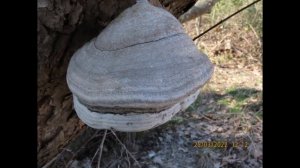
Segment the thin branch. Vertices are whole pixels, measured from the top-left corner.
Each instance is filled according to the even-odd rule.
[[[97,149],[93,157],[92,158],[90,166],[90,168],[92,167],[92,164],[94,160],[100,149],[101,148],[97,148]],[[104,135],[99,134],[95,136],[95,138],[99,136],[102,136],[103,138]],[[109,135],[111,133],[108,133],[105,135]]]
[[[134,161],[137,163],[138,167],[142,168],[141,167],[141,165],[139,163],[131,153],[121,141],[112,129],[111,130],[112,134],[116,137],[117,140],[122,146]]]
[[[261,45],[261,40],[259,36],[258,37],[257,33],[251,24],[249,24],[249,26],[253,32],[255,36],[256,37],[259,44],[260,47]]]
[[[101,159],[103,147],[104,142],[106,138],[107,130],[107,128],[104,133],[104,135],[101,142],[99,149],[100,150],[99,153],[98,163],[97,167],[100,168]]]
[[[47,164],[46,164],[41,168],[47,168],[57,159],[58,155],[56,156],[50,160]]]
[[[96,131],[91,137],[90,139],[89,139],[83,144],[78,148],[78,150],[74,153],[72,157],[68,162],[66,166],[67,168],[70,167],[73,162],[75,158],[78,154],[83,148],[85,146],[93,139],[95,138],[95,137],[98,133],[98,131]]]
[[[92,164],[96,156],[99,151],[100,148],[98,148],[95,153],[91,161],[90,167],[92,167]]]
[[[128,163],[128,167],[130,168],[131,166],[130,160],[129,159],[128,152],[126,152],[126,159]]]
[[[195,18],[199,16],[201,16],[206,13],[210,13],[213,6],[220,0],[197,0],[197,2],[185,13],[179,17],[179,21],[182,23],[186,22],[187,21]]]
[[[193,38],[193,42],[194,41],[208,32],[224,22],[237,14],[251,6],[261,1],[262,0],[257,0],[253,2],[237,11],[227,17],[219,22],[213,26],[206,30],[202,33]]]

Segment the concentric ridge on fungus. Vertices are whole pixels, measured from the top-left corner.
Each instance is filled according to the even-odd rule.
[[[162,124],[170,120],[172,116],[179,111],[183,110],[195,100],[199,93],[199,89],[208,81],[213,72],[213,66],[206,55],[198,51],[192,40],[184,31],[181,25],[174,16],[162,9],[155,7],[144,1],[137,3],[123,12],[104,29],[98,36],[87,43],[74,54],[70,61],[67,73],[67,83],[74,96],[74,107],[79,117],[88,125],[94,128],[103,129],[112,127],[121,131],[140,131],[149,129]],[[123,124],[127,121],[131,121],[129,125]],[[161,120],[154,118],[164,116]],[[138,120],[131,120],[137,116]]]

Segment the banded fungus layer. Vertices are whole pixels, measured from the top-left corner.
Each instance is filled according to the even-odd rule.
[[[98,36],[87,43],[76,52],[74,54],[70,61],[67,73],[67,82],[70,89],[73,94],[74,106],[76,112],[81,120],[89,126],[98,129],[114,129],[119,131],[134,132],[147,130],[158,126],[167,122],[178,112],[184,110],[195,101],[199,94],[199,90],[210,78],[213,72],[213,66],[207,56],[202,53],[197,49],[192,40],[184,31],[181,25],[175,17],[165,10],[153,6],[146,1],[139,1],[134,5],[127,9],[109,24]]]

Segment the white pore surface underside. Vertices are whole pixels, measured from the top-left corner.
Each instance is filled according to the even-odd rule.
[[[196,100],[199,94],[199,90],[189,96],[182,101],[163,111],[155,113],[137,113],[132,112],[132,113],[121,114],[109,113],[110,112],[104,113],[100,113],[91,111],[85,106],[79,102],[77,97],[73,95],[74,101],[74,107],[76,112],[78,116],[84,123],[93,128],[98,129],[114,129],[118,131],[129,132],[136,132],[148,130],[156,127],[165,123],[170,120],[177,113],[184,110]]]

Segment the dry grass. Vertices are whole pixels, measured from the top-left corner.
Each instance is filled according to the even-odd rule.
[[[221,140],[239,140],[249,143],[246,153],[240,153],[241,150],[227,154],[222,153],[219,159],[221,159],[220,167],[226,167],[232,165],[239,165],[244,168],[250,165],[242,164],[246,159],[261,168],[262,158],[262,78],[262,6],[261,2],[254,6],[201,37],[196,43],[199,49],[209,56],[210,60],[215,64],[215,71],[213,76],[209,83],[203,89],[203,95],[197,99],[201,99],[202,104],[193,104],[193,109],[198,108],[195,114],[190,115],[191,117],[200,120],[203,115],[207,118],[201,122],[201,126],[208,128],[202,132],[208,133],[211,137],[218,136],[222,136]],[[191,37],[195,37],[197,32],[202,32],[223,18],[229,15],[243,6],[250,3],[250,0],[239,0],[229,1],[221,0],[214,8],[210,15],[202,16],[202,27],[197,27],[197,20],[192,20],[184,24],[187,32]]]
[[[193,104],[184,112],[178,114],[168,123],[157,128],[137,134],[136,142],[132,143],[125,141],[129,134],[119,133],[114,134],[108,133],[104,145],[99,148],[103,134],[95,134],[82,139],[90,139],[83,149],[81,146],[77,152],[72,152],[71,159],[67,159],[66,155],[71,153],[66,151],[61,160],[66,160],[73,164],[69,167],[96,167],[97,163],[101,163],[101,167],[139,167],[139,163],[145,167],[150,167],[154,168],[163,167],[169,168],[174,167],[196,167],[200,165],[209,165],[204,162],[213,164],[214,168],[240,167],[245,168],[253,168],[262,167],[262,122],[263,118],[262,99],[262,22],[262,2],[236,16],[220,26],[206,34],[196,41],[197,47],[203,52],[208,55],[210,59],[215,65],[215,71],[211,79],[202,90],[202,94],[198,97],[197,101]],[[211,14],[202,17],[202,26],[198,29],[198,33],[205,30],[217,22],[243,6],[250,3],[250,0],[221,0],[214,8]],[[229,143],[228,147],[224,149],[208,148],[193,148],[192,143],[197,141],[225,141]],[[192,20],[184,24],[188,34],[192,37],[196,36],[196,20]],[[103,153],[100,162],[93,161],[96,156],[98,147]],[[242,146],[235,147],[233,144],[237,142],[242,142]],[[51,166],[54,167],[65,167],[64,161],[60,161],[62,166]],[[120,139],[116,138],[117,134]]]

